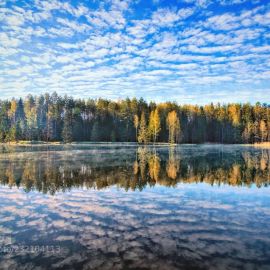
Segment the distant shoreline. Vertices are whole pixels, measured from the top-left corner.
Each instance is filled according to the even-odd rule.
[[[129,145],[136,145],[141,146],[146,145],[150,146],[154,145],[159,146],[172,146],[181,145],[179,144],[172,144],[164,142],[155,143],[146,143],[146,144],[134,142],[116,142],[100,141],[96,142],[90,141],[83,141],[75,142],[77,141],[66,143],[59,141],[54,142],[36,141],[19,141],[17,142],[8,142],[0,143],[0,145],[15,146],[35,146],[44,145],[52,146],[63,145],[61,146],[68,145],[94,145],[103,144],[112,145],[116,144]],[[184,144],[187,145],[194,145],[192,144]]]
[[[193,143],[173,144],[163,142],[157,143],[152,143],[142,144],[135,142],[110,142],[106,141],[100,142],[85,141],[77,142],[66,143],[59,141],[54,142],[38,141],[19,141],[17,142],[10,142],[0,143],[0,145],[11,146],[43,146],[48,145],[46,146],[69,145],[81,145],[88,144],[86,145],[103,144],[111,145],[116,144],[128,145],[132,144],[140,146],[145,146],[143,145],[150,146],[168,146],[189,145],[233,145],[250,146],[260,148],[269,148],[270,150],[270,142],[266,142],[250,144],[240,144],[214,143],[210,142],[195,144],[197,143],[191,144]]]
[[[270,142],[261,142],[263,143],[259,143],[249,144],[252,146],[262,148],[270,148]]]

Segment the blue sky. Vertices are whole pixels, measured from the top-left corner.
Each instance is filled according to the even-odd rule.
[[[0,1],[0,90],[1,98],[8,98],[57,91],[60,95],[67,94],[76,97],[102,97],[112,99],[121,99],[127,97],[142,97],[148,100],[161,101],[172,100],[182,103],[193,103],[203,104],[211,102],[270,102],[270,1],[266,0],[174,0],[147,0],[65,1],[55,0],[51,1],[39,0]]]

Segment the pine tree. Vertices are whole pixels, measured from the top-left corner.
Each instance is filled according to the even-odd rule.
[[[8,102],[2,102],[0,112],[0,138],[1,142],[4,142],[9,140],[8,135],[10,126],[10,122],[8,116]]]
[[[28,140],[34,140],[35,138],[36,133],[37,129],[37,114],[35,101],[32,95],[28,95],[24,105],[24,110],[26,118],[26,135]]]
[[[72,112],[69,110],[68,109],[65,113],[64,118],[63,128],[62,132],[62,136],[64,143],[68,143],[72,142]]]
[[[95,122],[92,129],[91,134],[91,141],[95,142],[100,141],[100,130],[98,121],[95,121]]]

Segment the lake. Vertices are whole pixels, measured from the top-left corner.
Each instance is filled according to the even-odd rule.
[[[139,147],[135,144],[99,144],[11,146],[0,146],[0,269],[270,269],[270,149],[257,149],[249,146],[229,145],[183,145],[171,147],[161,145],[144,147]]]

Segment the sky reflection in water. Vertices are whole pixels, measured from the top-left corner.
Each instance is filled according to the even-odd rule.
[[[268,187],[269,181],[269,151],[235,146],[222,148],[215,146],[185,146],[172,150],[167,148],[147,149],[139,149],[132,147],[127,149],[97,148],[93,146],[82,149],[64,149],[48,152],[41,148],[25,152],[13,152],[9,150],[0,155],[0,178],[1,182],[0,195],[1,208],[0,213],[1,250],[0,269],[55,269],[184,269],[270,269],[270,191]]]

